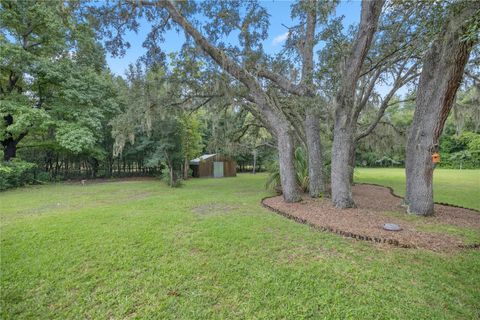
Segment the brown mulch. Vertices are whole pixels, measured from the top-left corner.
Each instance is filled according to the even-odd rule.
[[[480,212],[468,209],[436,204],[434,217],[426,217],[421,221],[408,221],[399,217],[388,215],[388,212],[405,213],[405,208],[401,206],[402,199],[392,195],[388,188],[372,185],[354,185],[353,190],[353,195],[357,208],[341,210],[334,207],[329,199],[313,199],[305,195],[302,201],[297,203],[284,203],[282,196],[267,198],[262,201],[265,206],[283,215],[302,223],[308,224],[318,229],[330,231],[346,236],[378,243],[386,243],[407,248],[423,248],[435,251],[447,251],[473,245],[466,245],[459,236],[444,233],[420,231],[415,228],[420,224],[425,225],[451,225],[463,228],[474,229],[480,233]],[[396,223],[402,227],[402,231],[387,231],[382,228],[385,223]]]

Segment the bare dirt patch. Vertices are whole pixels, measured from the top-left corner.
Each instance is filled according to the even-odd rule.
[[[460,235],[443,232],[425,231],[425,227],[432,229],[439,227],[444,229],[450,226],[457,228],[464,228],[480,235],[480,213],[473,210],[442,205],[435,205],[435,212],[436,216],[416,219],[409,215],[405,214],[405,208],[401,206],[401,199],[391,194],[388,188],[371,185],[354,185],[353,190],[353,196],[358,208],[342,210],[334,208],[329,199],[312,199],[305,195],[300,203],[285,203],[281,196],[264,199],[263,204],[269,208],[296,221],[307,224],[322,230],[331,231],[346,236],[378,243],[385,243],[408,248],[423,248],[436,251],[449,251],[470,245]],[[387,231],[382,228],[385,223],[395,223],[402,227],[402,231]]]
[[[239,206],[234,205],[230,204],[214,203],[208,203],[210,204],[206,204],[195,207],[191,210],[195,213],[199,215],[214,215],[226,213],[229,213],[239,208]]]
[[[124,182],[143,181],[147,181],[158,180],[157,178],[148,176],[144,176],[142,177],[134,177],[112,178],[105,178],[83,179],[72,179],[66,180],[62,183],[68,184],[72,184],[77,185],[79,184],[82,185],[97,184],[102,183],[117,182],[115,183]],[[84,181],[83,183],[81,182]]]

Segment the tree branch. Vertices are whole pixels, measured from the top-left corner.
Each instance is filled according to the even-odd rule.
[[[369,126],[366,130],[359,134],[355,137],[355,142],[357,142],[372,133],[378,124],[379,123],[383,123],[379,120],[381,120],[387,108],[396,104],[397,104],[409,101],[413,101],[416,100],[413,98],[399,101],[397,101],[390,104],[384,102],[389,102],[385,99],[382,103],[382,104],[377,113],[377,115],[375,119]]]
[[[478,83],[480,83],[480,77],[474,74],[467,70],[465,70],[465,75],[470,78],[474,80]]]
[[[295,85],[284,76],[280,74],[261,68],[257,68],[256,72],[258,76],[268,79],[274,83],[283,90],[294,95],[301,96],[305,95],[306,91],[304,86],[300,85]]]

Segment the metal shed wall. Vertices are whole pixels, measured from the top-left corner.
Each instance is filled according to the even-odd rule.
[[[198,169],[193,169],[194,177],[213,177],[213,168],[214,164],[212,163],[219,161],[223,162],[224,166],[224,177],[236,177],[236,163],[233,159],[223,156],[217,155],[201,161],[198,166]]]

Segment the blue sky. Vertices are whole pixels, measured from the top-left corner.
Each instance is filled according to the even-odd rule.
[[[290,17],[290,9],[291,1],[281,0],[265,0],[260,3],[266,8],[270,15],[270,20],[269,37],[264,43],[264,48],[267,53],[274,53],[280,51],[286,36],[287,29],[282,25],[290,26],[294,24]],[[151,26],[145,21],[141,22],[139,30],[137,34],[133,32],[127,34],[125,38],[130,42],[131,46],[127,51],[125,56],[114,58],[109,55],[107,57],[107,62],[112,72],[118,75],[123,75],[129,64],[136,62],[138,58],[144,54],[146,50],[141,46]],[[349,0],[351,1],[341,1],[336,10],[336,16],[344,16],[344,23],[345,27],[358,23],[360,16],[361,1]],[[177,51],[180,49],[184,39],[183,33],[178,34],[176,31],[170,31],[165,37],[165,41],[161,48],[167,53]]]

